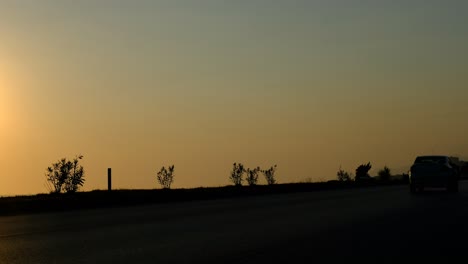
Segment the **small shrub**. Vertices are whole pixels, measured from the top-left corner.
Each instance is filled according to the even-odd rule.
[[[258,173],[260,172],[260,168],[258,167],[254,169],[252,169],[248,168],[246,171],[247,175],[246,179],[249,185],[252,186],[256,185],[258,181]]]
[[[367,164],[361,164],[356,170],[355,181],[361,181],[359,180],[369,179],[370,177],[368,173],[372,166],[371,165],[369,161]]]
[[[345,171],[340,167],[340,168],[337,173],[337,177],[338,181],[342,182],[347,181],[351,181],[352,174]]]
[[[80,154],[71,161],[65,158],[63,158],[55,163],[52,164],[52,166],[46,169],[46,178],[48,183],[47,187],[51,193],[59,193],[63,192],[72,193],[78,191],[80,186],[83,186],[85,180],[84,177],[84,168],[78,162],[84,157]]]
[[[157,179],[161,186],[165,189],[170,189],[171,184],[173,183],[174,177],[174,165],[170,166],[167,169],[163,166],[157,174]]]
[[[389,181],[391,177],[391,173],[390,169],[386,166],[384,166],[384,168],[379,171],[378,174],[380,180],[383,181]]]
[[[242,185],[243,177],[244,172],[246,171],[244,167],[241,163],[237,164],[238,163],[234,163],[233,166],[233,168],[230,174],[230,179],[232,183],[236,186],[240,186]]]
[[[276,183],[275,174],[277,166],[278,165],[274,165],[267,170],[263,170],[261,171],[264,175],[266,179],[268,185],[272,185]]]

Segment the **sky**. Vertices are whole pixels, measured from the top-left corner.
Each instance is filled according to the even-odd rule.
[[[333,180],[339,168],[353,173],[360,164],[372,162],[371,176],[386,165],[395,173],[406,172],[418,154],[445,154],[468,159],[468,21],[468,1],[416,0],[412,1],[346,0],[283,0],[164,0],[144,1],[0,0],[0,196],[46,193],[45,169],[59,159],[82,155],[86,182],[81,190],[107,189],[107,167],[113,169],[113,187],[120,189],[145,189],[160,188],[155,175],[162,166],[176,165],[173,188],[209,187],[229,185],[229,173],[234,162],[241,162],[247,167],[269,167],[277,163],[276,177],[279,183]]]

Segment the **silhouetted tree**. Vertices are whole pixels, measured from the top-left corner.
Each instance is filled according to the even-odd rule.
[[[260,172],[260,168],[258,167],[254,169],[252,169],[248,168],[246,171],[247,175],[246,179],[249,185],[252,186],[256,185],[258,181],[258,173]]]
[[[240,163],[239,164],[235,163],[233,164],[233,168],[230,174],[230,179],[232,183],[236,186],[240,186],[242,185],[243,177],[242,177],[245,171],[245,170],[244,166]]]
[[[362,164],[356,169],[355,180],[356,181],[358,181],[369,178],[370,177],[368,173],[372,166],[371,165],[369,161],[367,164]]]
[[[174,178],[174,173],[175,167],[173,164],[171,167],[170,165],[167,169],[163,166],[157,174],[157,179],[161,186],[165,189],[170,189],[170,187],[173,182]]]
[[[337,173],[338,182],[339,181],[351,181],[351,174],[345,171],[340,167],[340,168]]]
[[[79,160],[80,160],[84,157],[81,155],[77,157],[73,160],[74,161],[69,162],[70,170],[69,177],[66,179],[64,187],[66,192],[71,193],[78,191],[79,187],[84,185],[84,171],[83,166],[79,165]]]
[[[278,165],[274,165],[267,170],[263,170],[261,171],[264,175],[266,179],[268,185],[272,185],[276,183],[275,174],[277,166]]]
[[[64,158],[51,165],[53,166],[46,168],[46,178],[51,187],[48,189],[53,193],[60,193],[63,191],[68,193],[72,193],[78,191],[79,187],[83,185],[85,180],[84,177],[84,171],[83,166],[79,165],[79,161],[84,157],[80,154],[71,161]]]
[[[378,175],[380,180],[383,181],[389,181],[391,177],[391,170],[386,166],[384,166],[384,168],[380,170],[379,169]]]

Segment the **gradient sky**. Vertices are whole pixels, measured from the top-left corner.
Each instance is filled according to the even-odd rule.
[[[114,188],[158,188],[156,173],[160,167],[175,164],[176,172],[173,188],[229,185],[229,173],[233,162],[241,162],[249,167],[278,165],[277,178],[279,182],[318,181],[335,179],[339,167],[354,173],[356,166],[369,161],[373,164],[372,175],[385,165],[397,172],[407,171],[417,154],[446,154],[468,159],[468,1],[402,0],[389,1],[367,0],[357,1],[255,0],[186,0],[142,1],[0,0],[0,195],[45,193],[45,168],[60,158],[82,154],[86,175],[84,190],[105,189],[107,185],[107,167],[113,167]]]

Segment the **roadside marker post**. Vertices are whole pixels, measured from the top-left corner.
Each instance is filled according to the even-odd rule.
[[[112,187],[112,173],[111,168],[108,168],[108,191],[111,191]]]

